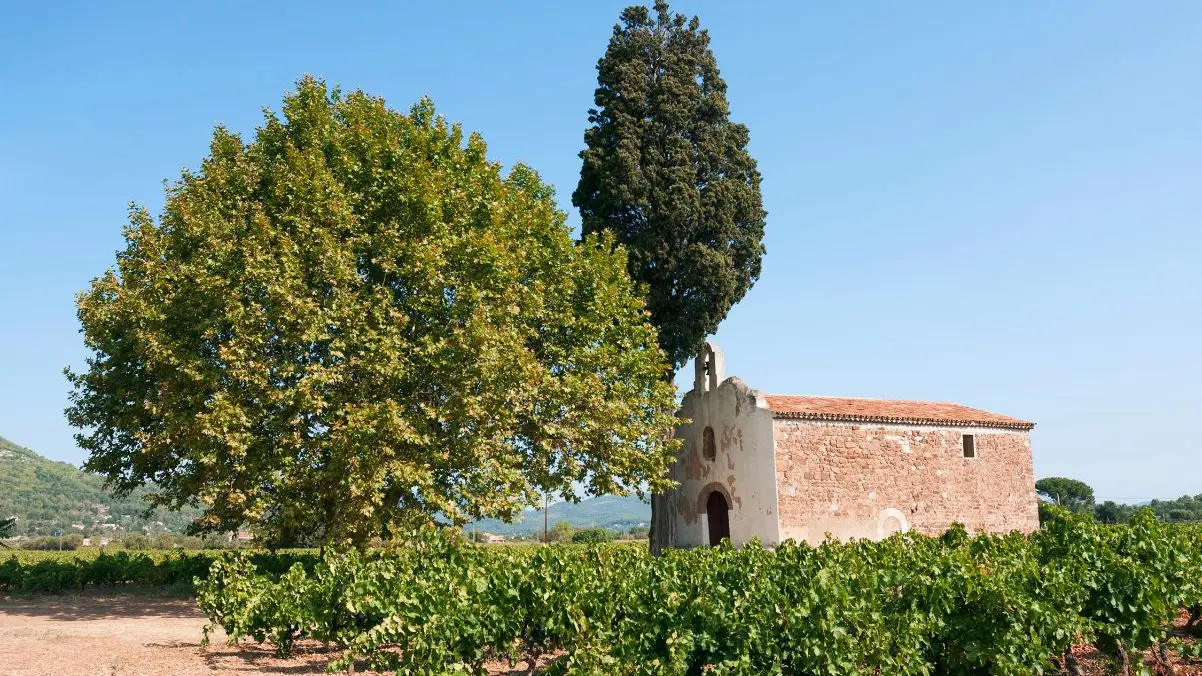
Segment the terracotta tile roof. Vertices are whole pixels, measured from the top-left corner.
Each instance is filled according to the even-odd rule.
[[[1028,430],[1034,427],[1033,423],[952,403],[942,403],[896,400],[785,395],[763,395],[775,417],[799,419],[856,422],[880,422],[902,424],[993,427]]]

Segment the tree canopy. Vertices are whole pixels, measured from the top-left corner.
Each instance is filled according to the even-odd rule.
[[[1090,486],[1081,481],[1073,479],[1060,477],[1049,477],[1038,480],[1035,485],[1037,493],[1044,499],[1057,505],[1076,511],[1092,511],[1094,503],[1094,492]]]
[[[460,523],[475,517],[511,518],[549,492],[573,500],[578,486],[591,495],[660,487],[673,449],[663,436],[674,396],[653,324],[626,270],[626,253],[607,236],[591,235],[575,244],[549,189],[530,168],[518,165],[506,175],[486,157],[486,143],[437,115],[427,99],[403,115],[361,90],[345,94],[307,77],[283,101],[282,114],[267,112],[251,143],[221,126],[214,131],[208,157],[166,190],[166,204],[156,223],[145,208],[133,206],[117,264],[80,295],[78,312],[90,357],[83,372],[67,372],[73,387],[68,415],[90,457],[86,468],[102,473],[118,493],[154,481],[153,501],[174,507],[197,501],[205,512],[196,529],[229,530],[247,522],[270,541],[289,542],[301,537],[361,543],[374,535],[440,514]]]
[[[1081,481],[1062,477],[1048,477],[1037,481],[1035,485],[1038,494],[1045,501],[1040,504],[1040,522],[1055,518],[1054,511],[1047,508],[1049,503],[1077,512],[1091,514],[1100,522],[1114,524],[1127,523],[1142,506],[1120,503],[1110,499],[1096,505],[1093,488]],[[1174,500],[1152,500],[1145,504],[1156,518],[1165,521],[1202,521],[1202,494],[1195,496],[1186,495]]]
[[[1118,503],[1114,501],[1108,500],[1099,504],[1094,507],[1094,515],[1097,520],[1103,523],[1115,524],[1124,523],[1130,520],[1136,509],[1132,506]]]
[[[760,276],[765,217],[756,162],[747,151],[748,127],[731,121],[725,89],[706,31],[700,29],[698,19],[671,13],[666,2],[658,0],[653,10],[635,5],[624,10],[600,62],[594,108],[590,110],[580,180],[572,198],[581,215],[584,235],[609,230],[628,248],[630,275],[646,287],[652,319],[658,328],[660,344],[675,369],[687,362]]]
[[[1186,495],[1176,499],[1168,500],[1153,499],[1147,504],[1159,518],[1170,521],[1202,521],[1202,493],[1194,496]]]

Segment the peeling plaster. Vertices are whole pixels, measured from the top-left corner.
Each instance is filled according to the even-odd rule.
[[[773,449],[771,410],[761,403],[762,398],[738,378],[727,378],[711,388],[708,373],[698,373],[695,382],[703,385],[685,395],[677,416],[688,421],[677,428],[676,435],[693,443],[678,456],[677,467],[681,467],[684,475],[674,500],[678,508],[675,546],[684,547],[700,546],[706,543],[704,501],[715,484],[720,486],[730,508],[731,541],[738,546],[756,537],[766,544],[778,542],[776,470]],[[707,462],[694,449],[700,447],[703,430],[707,425],[716,432],[717,457]],[[720,355],[714,362],[721,365]]]

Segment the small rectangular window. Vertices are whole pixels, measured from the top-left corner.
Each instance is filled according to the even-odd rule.
[[[962,435],[963,451],[963,456],[966,458],[971,458],[975,457],[975,440],[974,435],[967,434]]]

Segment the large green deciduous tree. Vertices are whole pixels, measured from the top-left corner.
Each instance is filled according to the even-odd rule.
[[[1077,512],[1089,511],[1093,509],[1095,500],[1093,488],[1081,481],[1069,478],[1057,477],[1048,477],[1036,481],[1035,487],[1038,494],[1047,501]]]
[[[199,530],[226,530],[248,522],[270,541],[354,542],[441,514],[459,522],[476,517],[512,518],[547,492],[573,499],[576,485],[595,495],[660,486],[673,449],[661,438],[674,394],[645,304],[628,276],[624,251],[607,236],[590,236],[575,244],[550,190],[531,169],[517,166],[506,176],[486,156],[483,140],[447,123],[425,99],[406,116],[363,92],[343,94],[307,77],[285,99],[281,115],[268,112],[252,143],[219,126],[202,165],[169,188],[159,221],[135,206],[116,265],[80,295],[78,311],[90,356],[86,370],[68,375],[74,387],[68,415],[82,447],[91,452],[86,468],[102,473],[119,493],[153,481],[153,502],[172,507],[196,501],[204,508]]]
[[[703,343],[760,276],[765,218],[756,163],[747,150],[749,129],[730,120],[726,91],[706,31],[699,29],[699,19],[671,13],[666,2],[658,0],[652,10],[639,5],[626,8],[597,67],[598,83],[585,137],[580,180],[572,201],[580,209],[584,236],[608,230],[627,248],[630,274],[645,287],[652,318],[659,331],[659,342],[675,371],[696,354]],[[652,546],[657,552],[670,538],[661,515],[671,500],[652,500]]]

